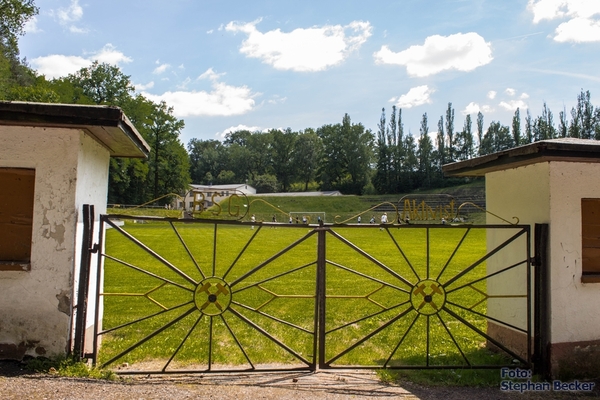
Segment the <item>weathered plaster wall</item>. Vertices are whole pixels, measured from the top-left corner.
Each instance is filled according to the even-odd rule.
[[[94,205],[95,211],[95,224],[93,234],[93,243],[99,243],[98,233],[99,215],[106,213],[108,190],[108,171],[110,156],[107,149],[89,136],[81,132],[80,138],[81,142],[79,152],[76,197],[76,208],[78,212],[78,219],[76,235],[76,245],[75,249],[76,255],[74,282],[74,294],[76,303],[79,287],[78,283],[83,233],[83,227],[82,212],[84,203]],[[88,295],[88,307],[86,328],[85,352],[92,353],[93,333],[97,276],[98,253],[91,254],[90,283]]]
[[[550,211],[551,215],[550,236],[551,282],[552,309],[551,330],[552,343],[574,342],[600,340],[600,283],[581,283],[582,268],[581,259],[582,246],[581,241],[581,198],[600,198],[600,185],[597,180],[600,175],[600,164],[564,162],[551,162],[550,167],[551,190],[550,197]]]
[[[14,350],[17,357],[25,353],[51,355],[65,352],[68,341],[73,290],[73,275],[76,258],[76,236],[79,202],[86,202],[85,186],[78,190],[77,185],[88,173],[92,179],[99,174],[92,170],[98,167],[100,159],[107,159],[108,153],[105,149],[95,148],[90,157],[95,160],[95,166],[78,170],[78,163],[84,150],[100,145],[90,143],[79,130],[67,129],[0,126],[0,167],[32,168],[36,170],[31,267],[30,271],[0,271],[0,347],[5,353]],[[89,200],[97,199],[106,195],[97,191]],[[0,352],[0,358],[9,356]],[[106,186],[106,176],[104,171],[104,182]]]

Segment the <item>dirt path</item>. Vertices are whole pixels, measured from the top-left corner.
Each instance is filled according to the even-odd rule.
[[[115,381],[106,381],[75,378],[65,378],[44,374],[32,374],[23,370],[18,363],[0,362],[0,398],[7,399],[162,399],[170,398],[177,399],[271,399],[275,400],[298,399],[418,399],[427,400],[440,399],[461,400],[476,399],[481,400],[504,399],[543,399],[600,398],[600,391],[584,394],[544,392],[523,394],[502,392],[499,388],[440,387],[427,387],[409,383],[398,385],[388,385],[380,382],[374,372],[348,371],[305,373],[208,374],[203,375],[165,376],[138,376]]]

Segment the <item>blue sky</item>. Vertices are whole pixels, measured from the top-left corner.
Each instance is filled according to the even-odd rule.
[[[515,110],[519,106],[523,120],[527,108],[534,117],[540,115],[544,100],[554,114],[557,123],[560,110],[570,112],[581,89],[590,90],[594,105],[600,97],[600,0],[409,0],[378,3],[362,1],[287,1],[121,0],[35,0],[40,14],[26,26],[26,35],[20,39],[20,52],[34,69],[50,78],[64,76],[90,64],[95,59],[117,65],[133,81],[137,91],[156,101],[165,100],[186,124],[180,140],[186,145],[191,138],[221,139],[229,129],[263,130],[289,127],[296,130],[341,122],[344,113],[376,132],[382,108],[402,107],[405,130],[418,137],[422,114],[428,113],[430,133],[437,131],[437,122],[451,101],[455,110],[455,130],[462,130],[466,114],[483,113],[486,128],[493,120],[509,126]]]

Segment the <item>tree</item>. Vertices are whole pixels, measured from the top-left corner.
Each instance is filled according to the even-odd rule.
[[[594,108],[590,100],[591,96],[589,90],[584,92],[582,88],[580,93],[577,97],[577,106],[575,115],[578,120],[578,126],[580,129],[580,134],[578,137],[585,139],[594,139]]]
[[[479,147],[478,154],[480,155],[484,154],[481,149],[482,148],[483,134],[484,118],[482,113],[478,111],[477,118],[477,122],[476,120],[477,126],[478,146]]]
[[[533,138],[533,124],[531,115],[529,110],[528,108],[527,112],[525,130],[525,138],[527,142],[528,143],[532,143],[534,139]]]
[[[373,184],[378,193],[387,193],[390,189],[390,150],[387,139],[386,130],[386,123],[385,108],[382,108],[382,112],[378,126],[377,140],[376,144],[377,154],[377,163],[375,175],[373,179]]]
[[[294,157],[295,143],[299,134],[289,128],[284,131],[278,130],[271,130],[272,149],[271,156],[271,164],[272,170],[282,188],[282,191],[287,192],[289,190],[297,171],[296,166],[292,161]]]
[[[563,138],[567,137],[568,133],[568,124],[566,116],[566,110],[564,110],[559,113],[559,119],[558,136],[562,138]]]
[[[323,145],[321,140],[314,130],[309,128],[299,135],[295,143],[295,147],[292,160],[297,169],[297,176],[304,184],[304,190],[307,191],[309,183],[315,178],[322,155],[323,149]]]
[[[76,73],[68,75],[67,79],[75,86],[82,89],[82,93],[96,104],[103,104],[116,105],[122,107],[130,99],[135,90],[129,76],[123,74],[118,67],[105,63],[100,63],[95,60],[90,67],[83,68]],[[73,98],[72,103],[78,100]]]
[[[446,131],[448,138],[448,145],[446,153],[447,157],[446,157],[448,162],[452,162],[455,160],[454,149],[454,110],[452,107],[452,103],[448,102],[448,107],[446,113]]]
[[[533,136],[535,141],[550,139],[556,137],[556,130],[554,126],[553,119],[553,115],[544,101],[543,105],[542,116],[538,117],[534,122],[533,127]]]
[[[0,5],[0,99],[9,100],[21,100],[30,101],[39,99],[45,101],[55,100],[41,89],[32,89],[37,83],[37,74],[27,66],[25,62],[19,59],[18,37],[24,34],[24,27],[26,22],[38,13],[38,9],[34,4],[34,0],[1,0]]]
[[[373,136],[370,130],[366,130],[362,124],[352,124],[349,115],[345,114],[342,124],[342,136],[344,139],[345,154],[350,184],[345,186],[349,189],[350,193],[362,194],[363,189],[369,181],[371,160],[372,158]]]
[[[417,158],[418,156],[418,168],[421,186],[426,187],[430,187],[432,182],[433,150],[433,145],[429,136],[428,120],[427,113],[424,113],[422,118],[420,130],[420,137],[418,143]]]
[[[167,106],[164,101],[154,107],[150,116],[151,122],[148,127],[151,150],[150,176],[152,177],[153,199],[157,199],[168,193],[180,193],[185,191],[190,180],[189,175],[189,162],[187,154],[178,138],[184,126],[184,121],[176,119],[173,115],[173,109]],[[159,202],[163,204],[171,199],[167,198]]]
[[[9,59],[17,59],[19,54],[18,43],[18,36],[24,35],[24,27],[25,23],[38,13],[39,9],[35,5],[33,0],[2,0],[0,3],[0,46],[2,50],[2,54]]]
[[[455,143],[455,154],[457,160],[466,160],[473,157],[473,144],[472,124],[471,117],[468,113],[465,119],[464,126],[462,131],[457,133]]]
[[[447,161],[451,161],[451,158],[446,156],[447,151],[445,145],[445,141],[446,139],[444,131],[444,119],[441,115],[438,124],[438,129],[436,141],[437,149],[437,164],[436,166],[441,175],[441,168]]]
[[[226,166],[225,159],[225,149],[222,143],[217,140],[209,140],[205,141],[194,138],[189,141],[187,148],[190,159],[190,177],[192,182],[198,184],[212,184]]]
[[[480,147],[480,151],[481,155],[484,155],[508,149],[514,147],[514,143],[508,126],[504,126],[496,121],[492,121],[483,139],[482,144]]]
[[[520,112],[519,108],[517,108],[513,117],[512,122],[512,131],[513,139],[515,146],[519,146],[521,143],[521,131]]]
[[[349,114],[345,114],[342,124],[330,125],[325,125],[317,129],[317,135],[323,140],[323,158],[319,173],[323,188],[341,190],[347,193],[360,194],[368,182],[370,173],[370,165],[372,156],[373,136],[370,130],[366,130],[362,124],[352,124]]]

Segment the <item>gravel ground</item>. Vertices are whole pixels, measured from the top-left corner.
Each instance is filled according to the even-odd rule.
[[[177,399],[271,399],[275,400],[298,399],[318,399],[322,400],[347,399],[440,399],[459,400],[476,399],[481,400],[504,399],[543,399],[600,398],[600,390],[585,394],[544,392],[523,394],[502,392],[496,388],[443,387],[435,386],[429,387],[407,383],[401,386],[382,384],[373,372],[355,371],[347,371],[304,373],[207,374],[203,375],[161,376],[142,376],[128,377],[115,381],[109,381],[59,377],[47,374],[33,374],[22,369],[19,363],[0,361],[0,399],[33,399],[37,400],[72,399]]]

